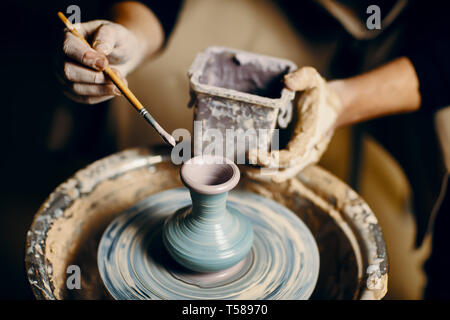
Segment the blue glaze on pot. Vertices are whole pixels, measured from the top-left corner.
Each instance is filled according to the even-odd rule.
[[[177,211],[185,211],[191,203],[189,191],[184,188],[168,190],[152,195],[129,208],[115,219],[105,231],[99,245],[98,256],[99,272],[107,290],[114,299],[244,299],[248,300],[261,299],[308,299],[314,290],[319,272],[319,252],[313,236],[306,226],[293,212],[274,201],[249,192],[235,191],[230,192],[227,204],[228,210],[236,209],[251,221],[254,232],[254,242],[249,256],[251,265],[243,264],[237,272],[238,277],[231,275],[223,277],[222,272],[198,273],[181,268],[178,264],[172,263],[162,243],[161,232],[163,222]],[[204,277],[198,282],[198,276]]]
[[[182,169],[181,173],[183,181],[190,190],[192,206],[178,211],[165,222],[162,236],[165,247],[174,260],[188,269],[199,272],[211,272],[223,270],[231,267],[246,257],[252,247],[253,239],[253,229],[248,219],[237,210],[227,207],[227,201],[228,191],[238,183],[239,171],[235,163],[224,163],[219,165],[210,166],[206,165],[205,170],[202,170],[202,174],[213,176],[220,179],[220,184],[207,183],[202,179],[202,183],[194,180],[199,173],[200,167],[192,171]],[[183,166],[188,166],[192,163],[187,163]],[[228,190],[223,193],[219,190]]]

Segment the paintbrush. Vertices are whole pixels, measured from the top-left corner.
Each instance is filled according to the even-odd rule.
[[[120,79],[114,72],[110,67],[107,67],[103,70],[118,88],[131,104],[144,118],[148,123],[150,123],[163,139],[167,143],[174,147],[176,144],[174,137],[165,131],[159,124],[150,114],[130,90]],[[58,16],[68,29],[76,36],[89,46],[91,47],[89,43],[85,39],[76,29],[73,25],[65,16],[62,12],[58,12]]]

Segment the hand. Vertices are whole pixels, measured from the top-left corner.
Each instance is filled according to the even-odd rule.
[[[109,65],[118,76],[126,83],[126,75],[134,69],[141,61],[144,55],[144,48],[140,44],[135,35],[122,25],[104,20],[95,20],[75,25],[77,29],[92,45],[93,49],[87,45],[68,30],[65,31],[65,37],[63,48],[64,57],[62,66],[58,72],[63,74],[59,77],[64,86],[64,91],[65,95],[77,102],[88,104],[96,104],[110,99],[116,95],[121,95],[120,91],[102,71]]]
[[[295,176],[303,169],[309,165],[318,162],[320,158],[326,149],[333,134],[337,118],[342,108],[342,104],[339,97],[314,68],[310,67],[303,67],[292,73],[286,75],[284,79],[286,87],[294,91],[303,91],[298,103],[298,111],[299,119],[296,125],[293,136],[285,149],[269,153],[256,150],[251,150],[249,153],[250,162],[268,168],[264,174],[258,169],[254,169],[248,170],[248,174],[254,178],[266,180],[271,180],[275,182],[281,182]]]

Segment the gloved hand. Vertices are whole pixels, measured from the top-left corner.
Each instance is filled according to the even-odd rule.
[[[130,72],[140,63],[144,56],[145,49],[139,42],[137,38],[133,33],[123,26],[119,24],[104,20],[94,20],[92,21],[74,25],[77,29],[92,45],[93,49],[88,46],[68,30],[65,31],[65,38],[62,50],[65,55],[63,59],[62,67],[59,67],[60,79],[64,86],[64,91],[65,95],[77,102],[89,104],[96,104],[110,99],[115,95],[122,95],[118,89],[102,71],[108,64],[122,80],[127,83],[125,77]]]
[[[293,177],[303,169],[309,165],[318,162],[320,158],[326,149],[330,140],[333,135],[336,121],[339,114],[342,108],[342,104],[338,96],[327,84],[327,83],[313,67],[303,67],[292,73],[286,75],[284,79],[286,87],[294,91],[303,91],[298,103],[298,122],[296,125],[293,136],[285,149],[269,153],[258,150],[249,150],[249,159],[251,163],[255,163],[266,168],[262,171],[254,168],[247,170],[247,174],[253,178],[265,180],[271,180],[275,182],[281,182]]]

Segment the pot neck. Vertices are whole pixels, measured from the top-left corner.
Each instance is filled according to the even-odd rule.
[[[210,195],[206,194],[202,194],[192,190],[190,190],[191,197],[192,201],[192,214],[196,217],[203,219],[217,219],[222,217],[226,212],[226,203],[228,192],[218,194]]]

